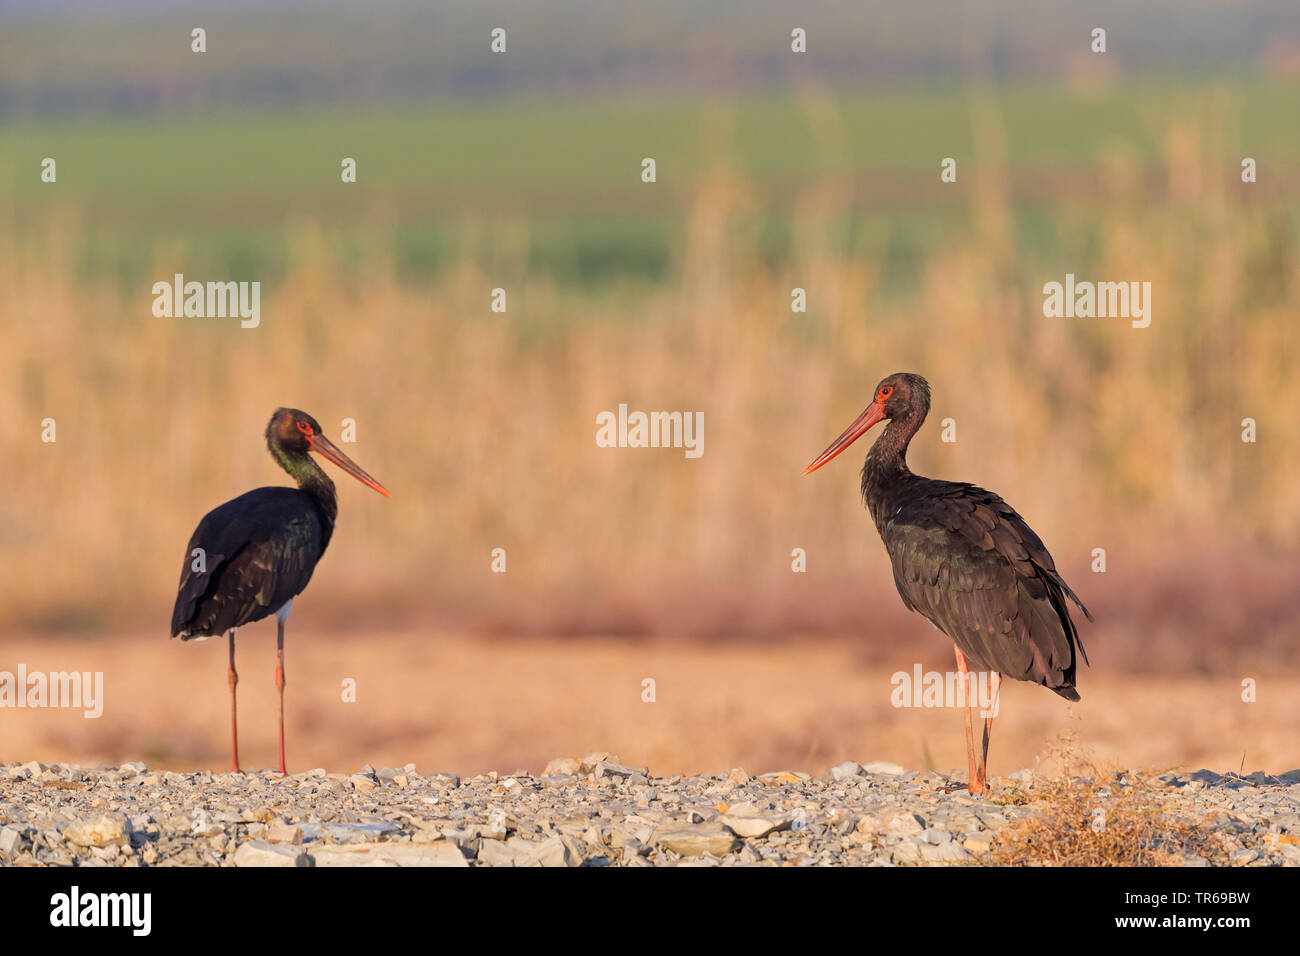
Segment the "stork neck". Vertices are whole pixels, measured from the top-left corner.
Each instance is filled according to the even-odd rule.
[[[271,443],[271,451],[277,462],[295,481],[300,489],[316,501],[331,527],[337,515],[337,502],[335,485],[308,452],[289,451],[277,443]]]
[[[883,432],[870,449],[863,466],[861,487],[864,500],[879,526],[889,493],[913,476],[906,462],[906,452],[911,439],[924,421],[925,413],[913,413],[902,419],[891,419]]]

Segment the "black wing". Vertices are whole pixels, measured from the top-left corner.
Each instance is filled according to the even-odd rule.
[[[1076,647],[1088,661],[1065,601],[1068,596],[1091,621],[1091,615],[1057,572],[1049,552],[1021,516],[995,494],[969,484],[918,479],[903,502],[896,504],[896,515],[887,518],[882,533],[891,558],[897,588],[907,607],[922,614],[953,640],[975,667],[1046,686],[1067,699],[1075,700]]]
[[[308,496],[295,488],[269,487],[253,490],[214,509],[201,520],[187,546],[172,619],[172,636],[192,637],[217,635],[272,614],[306,587],[324,548],[323,526],[318,511]],[[203,570],[196,570],[195,548],[203,550]]]

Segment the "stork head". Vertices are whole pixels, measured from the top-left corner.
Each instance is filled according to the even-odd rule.
[[[301,457],[313,452],[336,465],[370,488],[387,497],[392,497],[386,488],[354,462],[327,438],[323,435],[318,422],[311,416],[301,410],[281,407],[273,414],[266,431],[268,445],[274,454],[278,448],[289,455]]]
[[[872,403],[805,469],[805,476],[821,467],[839,454],[881,420],[915,418],[917,425],[924,419],[930,408],[930,387],[923,377],[914,373],[896,373],[885,378],[876,386]]]

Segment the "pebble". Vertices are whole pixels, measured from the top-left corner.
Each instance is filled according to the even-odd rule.
[[[899,807],[886,807],[874,812],[865,814],[857,821],[855,828],[859,833],[880,833],[890,836],[909,836],[922,833],[925,821],[915,813]]]
[[[863,771],[870,774],[900,775],[906,772],[902,766],[892,763],[880,761],[875,761],[862,766]]]
[[[586,774],[591,774],[597,765],[607,760],[611,760],[615,763],[620,763],[619,758],[606,752],[590,752],[579,761],[579,768],[578,772]]]
[[[283,843],[295,845],[301,845],[303,841],[303,832],[302,827],[296,825],[280,824],[265,828],[262,835],[262,839],[271,843]]]
[[[128,840],[126,835],[130,830],[130,820],[122,815],[106,815],[69,824],[63,831],[64,840],[81,847],[100,847],[110,844],[123,844]]]
[[[0,854],[5,854],[12,853],[19,845],[22,839],[21,831],[13,827],[4,827],[0,832]]]
[[[477,860],[480,865],[489,866],[516,866],[516,860],[522,852],[520,845],[528,842],[516,837],[514,841],[488,841],[482,844],[477,855]]]
[[[551,759],[543,770],[543,777],[572,777],[578,775],[581,771],[580,761],[575,758],[567,757]]]
[[[576,867],[582,865],[582,857],[570,841],[558,836],[553,836],[539,843],[535,843],[526,848],[516,845],[515,849],[518,853],[513,864],[518,867]]]
[[[455,844],[446,841],[428,844],[380,844],[361,846],[324,846],[312,850],[307,865],[322,867],[355,867],[360,866],[389,867],[465,867],[469,865],[465,856]]]
[[[684,857],[693,857],[705,855],[720,858],[740,848],[741,842],[732,831],[719,824],[676,825],[668,824],[654,832],[653,838],[655,845]]]
[[[241,844],[234,855],[234,865],[240,867],[280,867],[311,866],[311,860],[301,849],[283,844],[273,844],[258,840],[250,840]]]
[[[764,837],[775,831],[788,828],[792,823],[791,815],[765,811],[751,804],[740,804],[729,808],[720,818],[721,823],[733,832],[736,836],[753,839]]]
[[[805,773],[786,771],[779,771],[760,775],[758,779],[768,786],[778,786],[784,784],[801,784],[811,779],[810,775]]]
[[[841,762],[818,777],[787,769],[755,776],[740,768],[687,777],[659,777],[604,750],[554,759],[538,774],[493,772],[466,779],[451,773],[418,774],[414,764],[333,774],[318,768],[283,778],[277,773],[163,773],[137,761],[94,769],[34,762],[0,764],[0,865],[119,866],[658,866],[979,865],[997,845],[998,832],[1042,811],[1050,780],[1026,770],[1006,776],[982,797],[936,789],[964,778],[881,763]],[[1179,771],[1155,776],[1153,795],[1168,812],[1193,822],[1214,839],[1179,860],[1183,865],[1300,866],[1300,771],[1274,775]],[[1111,800],[1144,782],[1139,775],[1120,772],[1092,783]]]
[[[838,781],[855,778],[863,774],[864,768],[858,763],[851,761],[846,761],[830,769],[830,779]]]
[[[959,863],[966,862],[971,855],[960,845],[950,841],[937,844],[928,843],[920,846],[922,858],[928,862],[939,863]]]
[[[992,846],[992,839],[990,835],[986,833],[977,833],[967,837],[963,842],[964,847],[968,853],[977,854],[985,853],[991,850]]]

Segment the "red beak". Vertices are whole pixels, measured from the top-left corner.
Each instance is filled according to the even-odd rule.
[[[808,475],[830,461],[872,427],[887,416],[883,404],[876,402],[866,408],[850,426],[805,469],[804,475]]]
[[[364,484],[386,497],[391,497],[390,492],[375,479],[349,458],[329,440],[322,435],[317,433],[309,436],[311,450],[318,453],[350,474]]]

